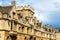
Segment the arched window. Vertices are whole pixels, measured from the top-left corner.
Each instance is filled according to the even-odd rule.
[[[17,38],[17,36],[15,35],[10,35],[11,39],[12,40],[16,40]]]
[[[22,33],[24,30],[24,26],[22,26]]]
[[[49,32],[51,32],[51,29],[49,29]]]
[[[27,40],[27,38],[26,36],[24,40]]]
[[[22,32],[22,27],[18,27],[18,31],[21,32]]]
[[[13,18],[15,18],[15,14],[17,13],[13,12]]]
[[[36,37],[34,37],[34,40],[36,40]]]
[[[33,40],[33,35],[32,37],[31,35],[29,40]]]
[[[21,27],[19,27],[18,29],[19,31]]]
[[[10,36],[8,36],[6,40],[12,40]]]
[[[29,26],[27,29],[27,34],[29,31]]]
[[[30,31],[31,33],[32,31],[32,27]]]
[[[14,21],[14,27],[13,28],[15,32],[17,27],[17,22]]]

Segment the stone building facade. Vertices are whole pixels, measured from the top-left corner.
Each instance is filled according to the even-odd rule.
[[[58,32],[56,32],[56,40],[60,40],[60,33]]]
[[[38,21],[34,15],[34,9],[30,7],[32,6],[27,5],[29,6],[23,6],[16,8],[16,4],[15,1],[12,1],[10,6],[0,6],[0,40],[56,40],[56,38],[55,31],[53,30],[51,25],[47,27],[47,25],[43,26],[41,22]]]

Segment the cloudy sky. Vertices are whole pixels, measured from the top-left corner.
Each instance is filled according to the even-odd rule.
[[[35,12],[35,15],[39,21],[40,21],[44,24],[54,25],[53,26],[54,28],[59,27],[60,27],[60,0],[15,0],[17,4],[16,6],[26,5],[30,5],[34,8]],[[0,0],[0,5],[7,6],[5,5],[10,5],[12,3],[9,3],[13,0]]]

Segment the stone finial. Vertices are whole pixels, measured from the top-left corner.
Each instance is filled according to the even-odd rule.
[[[12,6],[15,6],[16,4],[15,0],[14,2],[13,0],[11,3]]]
[[[13,6],[13,11],[16,12],[16,3],[17,2],[13,1],[11,2],[11,6]]]

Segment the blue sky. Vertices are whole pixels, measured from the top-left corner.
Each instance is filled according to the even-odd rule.
[[[35,15],[39,21],[40,21],[44,24],[54,25],[53,26],[54,28],[59,27],[60,27],[60,0],[14,0],[17,2],[17,6],[26,5],[30,5],[34,8],[35,12]],[[0,0],[0,5],[4,5],[4,6],[12,4],[10,2],[13,0]]]

